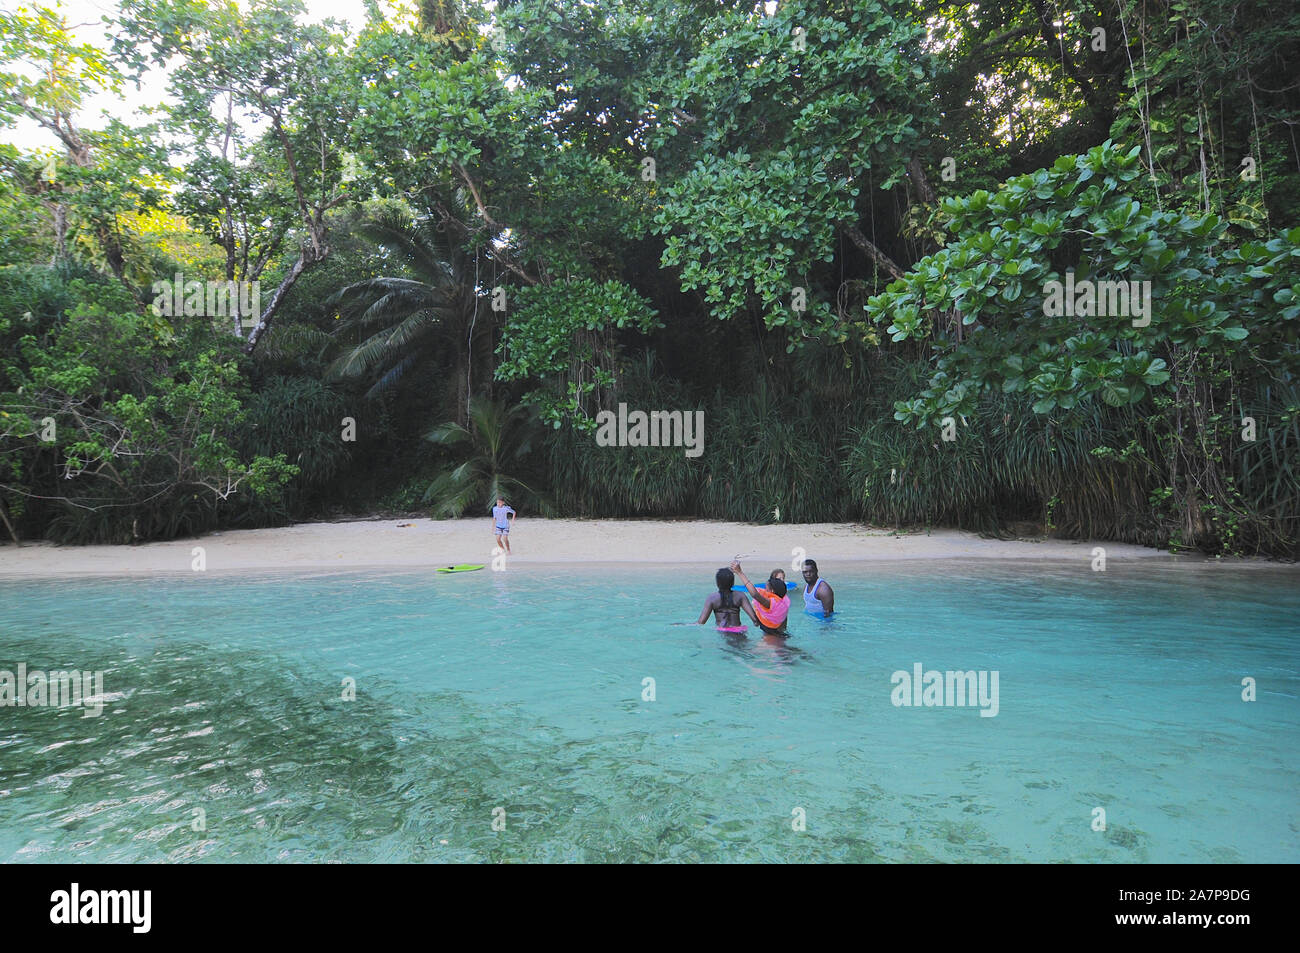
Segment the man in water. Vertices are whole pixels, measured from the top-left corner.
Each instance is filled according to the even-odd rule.
[[[509,539],[509,532],[516,514],[514,510],[507,505],[504,497],[498,497],[496,506],[492,507],[496,543],[498,548],[508,555],[511,553]]]
[[[730,568],[737,574],[753,601],[760,626],[765,633],[784,636],[789,635],[786,625],[790,602],[786,592],[783,569],[776,569],[771,573],[764,589],[754,587],[737,561],[733,561]]]
[[[740,613],[742,609],[756,625],[761,625],[747,595],[735,593],[731,590],[736,579],[731,569],[720,567],[715,576],[717,590],[707,598],[697,624],[706,624],[711,613],[715,614],[717,627],[721,630],[730,629],[740,630]]]
[[[834,594],[829,584],[824,580],[819,578],[817,564],[813,559],[805,559],[802,572],[806,586],[804,595],[805,611],[810,614],[824,618],[828,618],[834,613]]]

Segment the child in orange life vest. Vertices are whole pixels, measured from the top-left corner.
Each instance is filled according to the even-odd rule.
[[[761,589],[754,587],[743,571],[738,561],[733,561],[730,568],[740,578],[753,602],[754,609],[764,633],[786,636],[788,632],[786,626],[790,603],[784,578],[784,571],[780,569],[774,570],[769,577],[766,587]]]

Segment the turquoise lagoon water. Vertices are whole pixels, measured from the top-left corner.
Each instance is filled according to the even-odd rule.
[[[709,588],[711,569],[532,566],[445,576],[403,572],[0,581],[0,667],[102,669],[107,703],[98,719],[73,708],[0,708],[0,861],[800,861],[1295,862],[1300,860],[1300,673],[1297,659],[1300,577],[1294,570],[1156,562],[1095,573],[1080,565],[912,563],[900,568],[825,568],[843,612],[830,624],[796,615],[786,649],[756,639],[729,641],[711,629],[665,624],[694,618]],[[999,672],[999,714],[983,718],[976,707],[895,707],[891,675],[914,667]],[[1257,679],[1257,701],[1242,701],[1242,678]],[[356,700],[343,700],[343,679],[356,679]],[[1094,808],[1105,809],[1106,830],[1093,830]]]

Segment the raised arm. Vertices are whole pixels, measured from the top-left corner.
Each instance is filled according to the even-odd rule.
[[[759,592],[752,584],[742,569],[738,561],[733,561],[730,567],[734,573],[738,576],[742,583],[746,588],[748,595],[761,605],[765,609],[770,609],[770,601]]]

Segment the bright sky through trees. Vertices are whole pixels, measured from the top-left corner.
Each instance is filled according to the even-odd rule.
[[[101,91],[87,98],[81,109],[74,114],[73,119],[79,127],[94,128],[100,125],[102,111],[129,124],[147,122],[147,117],[140,110],[155,106],[167,100],[165,71],[154,69],[147,74],[138,90],[132,85],[125,86],[120,97],[109,91]],[[77,41],[107,49],[104,20],[117,14],[119,4],[112,0],[52,0],[35,5],[46,7],[64,15]],[[21,149],[44,149],[57,147],[54,136],[33,121],[23,119],[8,127],[0,127],[0,143],[11,144]],[[332,18],[345,21],[353,34],[364,25],[366,17],[364,0],[329,0],[328,4],[312,4],[308,22]],[[14,3],[10,0],[5,6],[12,11],[31,10],[33,3]],[[383,8],[393,7],[391,3],[380,3]],[[30,71],[34,77],[36,69],[33,64]],[[248,3],[240,3],[240,8],[246,8]]]

